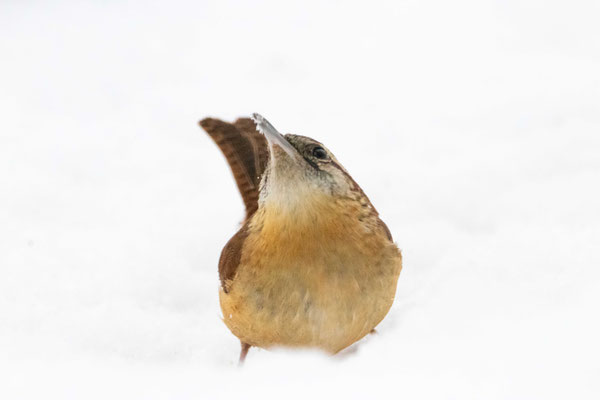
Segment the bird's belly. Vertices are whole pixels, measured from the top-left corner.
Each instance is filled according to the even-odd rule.
[[[367,334],[384,318],[393,302],[401,263],[398,252],[365,265],[360,259],[345,264],[325,265],[310,262],[298,265],[280,266],[241,267],[227,294],[221,289],[220,298],[224,321],[231,331],[242,341],[255,346],[264,347],[278,346],[315,347],[334,353],[352,344]]]

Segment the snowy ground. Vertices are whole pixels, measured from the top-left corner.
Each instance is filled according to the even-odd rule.
[[[600,399],[600,254],[600,6],[597,1],[445,0],[370,2],[258,2],[188,1],[154,2],[80,1],[32,2],[2,0],[0,10],[0,398],[125,399],[302,398],[577,399]],[[318,353],[253,350],[244,369],[236,368],[239,344],[219,319],[217,261],[222,245],[235,232],[244,210],[223,157],[195,123],[207,115],[228,119],[260,111],[282,131],[310,135],[324,142],[360,183],[390,227],[405,257],[395,305],[378,331],[345,356],[332,359]]]

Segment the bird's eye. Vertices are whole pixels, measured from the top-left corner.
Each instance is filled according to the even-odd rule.
[[[315,158],[320,159],[322,160],[327,158],[327,152],[321,147],[316,147],[312,150],[312,154]]]

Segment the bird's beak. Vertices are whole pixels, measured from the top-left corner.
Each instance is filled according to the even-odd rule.
[[[267,140],[269,144],[269,148],[272,154],[273,152],[273,146],[278,146],[288,154],[291,158],[296,158],[297,152],[295,148],[286,140],[284,136],[275,129],[271,123],[259,114],[255,113],[252,116],[252,117],[257,126],[257,130],[263,134]]]

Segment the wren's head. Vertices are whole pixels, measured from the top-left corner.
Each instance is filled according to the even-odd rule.
[[[273,201],[294,207],[310,198],[338,197],[349,197],[358,189],[357,185],[329,150],[318,141],[304,136],[288,134],[284,135],[280,134],[268,121],[258,114],[254,114],[253,117],[257,125],[257,129],[264,134],[269,144],[270,160],[261,183],[260,194],[260,203]]]

